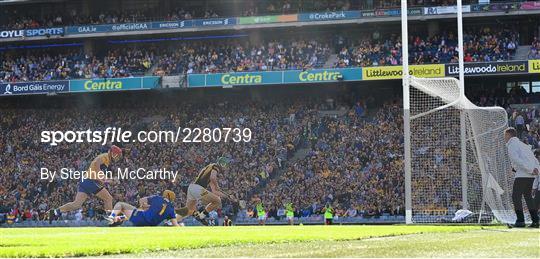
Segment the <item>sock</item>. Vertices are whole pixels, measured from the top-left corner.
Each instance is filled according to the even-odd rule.
[[[524,214],[523,210],[515,210],[516,216],[517,216],[516,223],[523,223],[525,222],[524,218]]]
[[[193,214],[193,216],[198,217],[201,219],[203,219],[207,217],[208,215],[208,211],[207,213],[205,209],[200,210],[202,211],[195,211]]]
[[[531,216],[532,223],[537,223],[539,222],[539,218],[538,215],[537,210],[530,209],[529,212]]]
[[[207,209],[203,209],[199,212],[205,215],[206,216],[210,215],[208,214],[210,213],[205,210]]]

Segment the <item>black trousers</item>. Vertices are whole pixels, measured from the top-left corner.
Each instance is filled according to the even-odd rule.
[[[537,211],[538,211],[540,217],[540,189],[537,189],[535,195],[534,202],[536,206]]]
[[[524,198],[533,222],[538,223],[538,214],[537,210],[536,205],[532,197],[532,186],[535,178],[515,178],[513,186],[512,198],[514,205],[514,207],[517,218],[516,222],[525,222],[524,215],[522,200],[522,196]]]

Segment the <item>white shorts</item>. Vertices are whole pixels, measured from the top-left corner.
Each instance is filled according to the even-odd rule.
[[[187,191],[187,200],[193,200],[200,201],[203,196],[207,194],[208,194],[208,190],[207,190],[203,187],[197,184],[193,184],[193,183],[189,185]]]
[[[266,215],[260,215],[262,216],[258,216],[258,220],[260,220],[261,221],[266,219]]]
[[[287,220],[293,220],[294,218],[294,216],[287,216]]]

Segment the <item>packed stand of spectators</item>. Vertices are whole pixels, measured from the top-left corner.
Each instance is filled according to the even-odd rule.
[[[178,127],[249,127],[254,134],[250,143],[193,144],[149,143],[131,145],[119,167],[179,170],[179,178],[175,182],[160,180],[109,182],[106,186],[116,201],[124,201],[134,204],[143,196],[157,193],[166,188],[174,190],[178,194],[177,206],[185,204],[185,189],[204,165],[223,155],[231,157],[233,162],[228,170],[218,178],[221,188],[233,194],[246,205],[240,208],[226,202],[219,215],[254,214],[250,202],[255,195],[261,197],[270,216],[275,216],[286,201],[291,201],[296,209],[296,215],[308,217],[320,213],[325,204],[332,204],[338,216],[371,216],[403,214],[401,159],[402,141],[399,133],[401,128],[400,107],[396,102],[389,102],[372,117],[365,116],[365,105],[359,102],[353,106],[338,105],[345,115],[338,117],[322,117],[318,111],[326,104],[316,99],[285,99],[280,101],[256,102],[225,101],[216,103],[196,102],[172,106],[149,105],[139,109],[110,108],[92,109],[61,109],[62,117],[52,110],[14,109],[3,109],[0,125],[6,131],[0,137],[0,149],[5,154],[0,160],[0,207],[6,209],[19,220],[37,219],[44,220],[48,209],[56,207],[72,200],[76,193],[77,180],[57,180],[50,182],[39,179],[39,168],[45,167],[58,169],[64,167],[76,170],[84,170],[95,155],[105,151],[106,147],[89,143],[66,144],[53,147],[38,141],[41,130],[50,128],[72,130],[100,129],[112,125],[132,130],[166,130]],[[81,210],[64,215],[64,219],[99,219],[102,206],[98,199],[89,199]],[[310,150],[308,156],[290,165],[286,164],[297,148],[306,143]],[[283,174],[273,177],[280,170],[285,170]],[[150,116],[152,121],[142,122]]]
[[[531,106],[527,107],[519,107],[513,108],[511,107],[506,110],[510,117],[509,120],[509,125],[517,129],[518,137],[525,143],[532,146],[534,150],[535,149],[540,149],[540,106]]]
[[[306,12],[329,11],[339,11],[358,10],[362,1],[356,0],[306,0],[302,1],[288,0],[267,0],[265,1],[249,0],[244,2],[242,16],[248,16],[280,14],[289,14]]]
[[[479,30],[468,30],[464,36],[465,62],[501,61],[508,60],[515,54],[518,46],[519,35],[514,28],[496,28],[484,27]]]
[[[257,102],[227,102],[212,103],[204,102],[185,103],[175,106],[165,106],[154,104],[138,108],[127,108],[129,101],[117,103],[127,106],[115,108],[106,107],[87,109],[62,109],[60,118],[57,110],[39,109],[2,109],[0,123],[3,133],[0,137],[0,148],[4,155],[0,161],[0,207],[9,208],[11,215],[16,214],[18,220],[28,219],[23,212],[29,211],[33,218],[44,219],[48,209],[57,207],[72,200],[76,193],[77,180],[56,180],[52,182],[40,180],[39,171],[42,166],[57,170],[64,167],[76,170],[86,170],[93,158],[101,152],[105,152],[107,147],[92,143],[77,143],[77,145],[62,145],[54,147],[38,142],[41,130],[51,129],[64,130],[102,129],[112,125],[131,131],[156,129],[165,130],[180,127],[220,128],[225,127],[250,128],[253,134],[251,142],[199,143],[190,145],[185,143],[140,143],[129,146],[130,150],[125,156],[119,167],[156,169],[165,168],[178,171],[179,178],[174,182],[167,180],[149,180],[145,181],[127,180],[108,183],[107,188],[113,196],[115,201],[124,201],[134,204],[143,196],[159,193],[166,188],[175,191],[178,195],[177,206],[184,206],[186,201],[184,189],[194,180],[199,170],[207,164],[214,162],[220,156],[232,157],[233,162],[228,170],[218,178],[221,187],[243,200],[248,200],[248,192],[261,180],[261,173],[270,176],[290,155],[299,141],[302,130],[304,113],[310,104],[297,100],[280,104]],[[82,213],[85,219],[98,219],[102,206],[98,199],[91,199],[84,205]],[[218,212],[222,215],[234,213],[235,208],[225,204],[224,209]],[[288,118],[290,114],[295,114],[298,123],[292,123]],[[77,212],[63,215],[71,219],[76,216]],[[150,117],[155,120],[149,122],[141,122]]]
[[[304,0],[300,1],[296,0],[271,0],[261,1],[249,0],[244,3],[244,8],[242,16],[249,16],[273,14],[286,14],[308,12],[335,11],[362,10],[366,10],[400,8],[401,4],[400,0],[343,0]],[[456,0],[408,0],[408,7],[443,6],[456,5]],[[472,1],[464,0],[463,4],[477,3],[477,1]]]
[[[329,11],[364,10],[400,8],[400,0],[389,1],[385,0],[370,0],[366,1],[360,0],[266,0],[262,1],[248,0],[241,3],[238,9],[229,7],[225,4],[216,6],[216,2],[209,5],[196,5],[181,3],[170,7],[171,11],[163,13],[158,6],[142,7],[138,10],[103,10],[95,14],[84,14],[79,10],[83,8],[66,7],[61,4],[54,6],[54,10],[68,9],[62,12],[55,11],[44,15],[47,11],[37,12],[33,10],[29,12],[22,7],[3,8],[0,12],[5,19],[0,20],[0,29],[20,29],[93,24],[128,23],[136,22],[184,20],[191,19],[225,17],[288,14],[306,12]],[[409,6],[441,6],[456,5],[455,0],[409,0]],[[465,5],[470,1],[464,1]],[[36,10],[42,7],[36,6]],[[218,13],[216,9],[222,10]],[[211,5],[213,8],[206,7]]]
[[[48,27],[63,26],[67,24],[64,21],[65,19],[62,14],[58,14],[54,15],[52,14],[42,18],[43,19],[39,19],[30,15],[20,14],[16,11],[11,12],[7,10],[2,10],[4,17],[9,17],[9,20],[3,20],[2,24],[0,24],[0,29],[13,29],[11,30],[24,29],[39,28]]]
[[[528,55],[528,59],[540,59],[540,39],[539,41],[538,37],[534,37],[533,42],[532,40],[531,48]]]
[[[255,44],[243,36],[234,38],[214,40],[192,40],[179,42],[145,43],[134,45],[107,45],[110,50],[92,55],[85,54],[81,48],[52,49],[45,51],[36,50],[18,51],[0,51],[0,82],[70,79],[82,78],[125,77],[152,74],[159,76],[200,73],[293,70],[303,70],[323,67],[330,56],[335,53],[338,59],[333,66],[340,67],[401,65],[402,56],[400,35],[394,34],[383,36],[376,30],[370,36],[362,35],[347,38],[340,36],[323,40],[317,39],[312,35],[283,36],[289,40],[264,39]],[[510,29],[500,29],[483,28],[465,33],[465,62],[486,62],[510,60],[515,54],[518,44],[517,39],[519,35]],[[410,64],[457,63],[457,36],[452,33],[442,33],[431,37],[411,36],[409,40]],[[534,38],[529,58],[538,57],[539,40]]]
[[[361,9],[383,9],[396,8],[400,8],[401,4],[401,0],[369,0],[365,1],[360,1]],[[435,6],[449,6],[456,5],[456,0],[408,0],[408,7],[414,7]],[[475,4],[479,1],[471,0],[464,0],[463,3],[464,5],[469,4]]]
[[[143,75],[151,66],[157,57],[152,50],[125,48],[119,48],[110,50],[102,56],[96,55],[86,55],[80,50],[68,50],[56,53],[49,51],[29,51],[25,56],[18,52],[13,53],[9,52],[0,52],[0,82],[33,81],[60,80],[66,79],[128,77],[139,75]]]
[[[160,21],[170,21],[196,19],[201,18],[203,19],[219,17],[218,13],[210,8],[203,11],[195,10],[186,11],[182,8],[175,8],[163,15],[158,17],[150,11],[144,11],[140,10],[134,11],[103,11],[95,15],[82,15],[75,10],[71,10],[64,13],[56,13],[47,15],[41,18],[37,15],[31,14],[24,15],[19,13],[22,11],[12,10],[14,11],[7,10],[3,11],[5,16],[11,18],[0,25],[1,29],[25,29],[64,26],[87,25],[109,24],[122,23],[131,23],[151,21],[155,20]]]
[[[516,85],[507,90],[505,86],[491,88],[490,90],[482,89],[478,89],[469,95],[476,97],[472,100],[479,106],[499,106],[505,108],[509,117],[509,126],[516,128],[518,132],[518,137],[526,143],[531,145],[534,149],[540,149],[540,106],[536,105],[540,102],[540,95],[537,93],[528,93],[521,85]]]
[[[521,85],[517,85],[508,90],[505,84],[500,86],[495,86],[487,88],[481,88],[481,87],[468,90],[467,95],[475,104],[482,107],[489,106],[499,106],[505,108],[505,109],[509,107],[514,104],[526,104],[540,102],[540,98],[534,94],[529,94]]]
[[[167,53],[162,56],[158,62],[155,75],[163,75],[201,73],[232,72],[260,71],[283,70],[298,70],[322,67],[331,51],[328,43],[321,42],[314,40],[300,40],[270,41],[257,44],[253,44],[246,40],[233,39],[231,40],[191,42],[172,46]]]
[[[328,40],[311,40],[309,35],[287,40],[264,40],[259,43],[252,43],[244,38],[190,41],[166,44],[146,44],[134,46],[112,46],[105,53],[93,55],[84,54],[82,50],[70,48],[62,50],[53,49],[45,51],[36,50],[20,51],[0,51],[0,82],[30,81],[87,78],[100,78],[140,76],[151,72],[157,76],[200,73],[293,70],[301,70],[323,67],[331,53],[337,53],[338,60],[334,67],[339,67],[399,65],[402,58],[400,37],[395,34],[383,38],[376,32],[369,37],[361,36],[356,40],[346,39],[340,36],[336,42]],[[516,34],[508,30],[502,30],[491,33],[489,29],[483,29],[475,36],[465,34],[465,62],[483,62],[509,60],[517,48]],[[456,35],[450,33],[426,38],[411,35],[409,48],[411,64],[429,64],[457,62]],[[530,57],[537,54],[538,40],[534,40]]]
[[[402,57],[401,48],[400,37],[396,35],[392,35],[387,39],[380,39],[377,35],[375,40],[369,37],[364,37],[344,45],[338,52],[338,60],[336,63],[336,67],[349,67],[360,66],[364,67],[371,66],[396,65],[401,64],[401,55]]]
[[[374,32],[373,34],[344,44],[339,51],[336,67],[365,66],[399,65],[402,61],[401,44],[401,36],[394,34],[382,38],[378,32]],[[470,30],[464,34],[464,38],[465,62],[479,62],[502,61],[509,60],[516,53],[519,35],[512,29],[497,29],[486,27],[476,30]],[[423,64],[452,63],[457,62],[458,58],[457,45],[457,35],[454,33],[444,33],[432,37],[410,36],[409,41],[409,60],[410,64]]]
[[[404,215],[403,155],[401,107],[398,100],[385,103],[373,116],[365,116],[365,105],[360,101],[352,107],[344,107],[338,108],[346,111],[342,117],[326,117],[318,116],[316,111],[312,111],[312,115],[305,130],[309,151],[307,156],[291,165],[280,177],[270,182],[261,195],[261,199],[269,205],[269,216],[277,218],[277,212],[287,201],[295,204],[297,217],[307,217],[317,214],[327,205],[331,205],[335,210],[338,217],[355,216],[369,217],[385,215]]]
[[[261,197],[270,217],[280,218],[285,203],[292,202],[297,217],[308,217],[319,214],[326,204],[333,206],[338,216],[377,217],[383,215],[403,215],[403,167],[402,110],[399,100],[386,102],[380,109],[368,109],[362,101],[349,106],[347,102],[339,102],[330,109],[321,99],[293,98],[280,100],[252,101],[223,99],[206,101],[179,101],[146,99],[143,106],[138,98],[129,98],[97,108],[67,108],[59,104],[58,109],[31,109],[3,108],[0,120],[0,149],[4,155],[0,159],[0,214],[16,215],[18,220],[44,219],[46,210],[72,200],[76,191],[77,180],[57,180],[50,182],[39,180],[39,168],[44,167],[56,169],[64,167],[83,171],[96,154],[106,151],[107,147],[89,143],[64,144],[54,147],[39,142],[41,130],[71,130],[103,129],[109,125],[136,132],[140,130],[173,130],[180,126],[217,128],[228,127],[250,128],[253,134],[251,142],[239,143],[176,144],[172,143],[134,143],[118,167],[178,170],[180,178],[174,182],[161,180],[112,182],[107,185],[115,200],[136,203],[141,196],[157,193],[166,188],[174,190],[178,195],[177,206],[185,204],[185,189],[204,165],[223,155],[233,158],[231,166],[219,179],[220,186],[243,202],[244,207],[238,207],[226,202],[218,215],[235,215],[254,216],[254,209],[250,202],[254,196]],[[423,169],[427,176],[415,178],[413,189],[422,194],[423,199],[414,199],[416,205],[430,213],[447,214],[449,210],[459,208],[460,194],[459,171],[450,164],[459,165],[459,161],[447,162],[455,158],[456,150],[437,134],[449,136],[447,132],[439,132],[422,139],[439,143],[442,148],[431,151],[418,146],[412,154],[424,158],[423,163],[412,165]],[[500,105],[506,108],[509,115],[509,124],[517,128],[520,137],[535,148],[540,148],[540,109],[534,106],[522,107],[513,105],[530,102],[529,96],[523,88],[517,86],[507,93],[503,87],[491,90],[477,89],[467,95],[478,105]],[[81,210],[64,216],[68,218],[97,219],[102,205],[97,199],[90,199]],[[289,160],[298,148],[308,148],[307,154],[295,160]],[[326,108],[336,114],[324,114]]]

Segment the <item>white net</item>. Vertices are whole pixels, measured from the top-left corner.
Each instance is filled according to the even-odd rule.
[[[460,209],[466,209],[474,213],[465,220],[465,222],[491,222],[494,217],[503,222],[508,223],[515,221],[511,198],[511,191],[513,179],[504,140],[504,131],[507,127],[507,112],[501,107],[479,107],[470,102],[466,97],[460,95],[459,81],[454,78],[421,79],[412,77],[410,81],[410,126],[411,168],[411,205],[412,221],[418,223],[452,222],[455,212]]]

